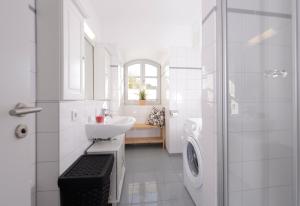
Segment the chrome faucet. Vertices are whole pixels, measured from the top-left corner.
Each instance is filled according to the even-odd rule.
[[[101,113],[102,111],[102,114],[106,117],[111,117],[112,119],[112,115],[110,110],[106,108],[102,108]]]

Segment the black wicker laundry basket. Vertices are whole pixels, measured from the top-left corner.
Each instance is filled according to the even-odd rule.
[[[112,170],[114,159],[113,154],[106,154],[104,155],[83,155],[76,160],[58,179],[58,184],[60,191],[61,206],[108,206],[108,201],[110,186],[110,175]]]

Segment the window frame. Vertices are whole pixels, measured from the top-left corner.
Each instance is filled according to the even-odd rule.
[[[156,78],[157,80],[157,90],[156,88],[157,95],[157,99],[155,100],[147,100],[146,98],[146,105],[157,105],[161,104],[161,68],[160,64],[151,60],[145,59],[140,59],[136,60],[130,61],[125,64],[124,65],[124,101],[125,105],[137,105],[139,104],[139,100],[128,100],[128,67],[135,64],[140,64],[141,66],[140,77],[142,85],[145,85],[145,79],[148,78]],[[147,64],[152,65],[158,69],[156,77],[152,76],[145,76],[145,65]]]

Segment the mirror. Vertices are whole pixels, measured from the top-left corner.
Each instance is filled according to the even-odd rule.
[[[85,99],[89,100],[93,100],[94,98],[94,46],[90,43],[88,39],[85,38],[85,59],[84,63],[85,67]]]

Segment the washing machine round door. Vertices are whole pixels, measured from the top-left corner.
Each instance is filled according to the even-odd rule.
[[[188,138],[185,138],[185,143],[183,156],[184,166],[185,172],[191,183],[194,187],[201,187],[203,183],[203,157],[202,159],[201,149],[194,138],[190,137],[186,137]]]

